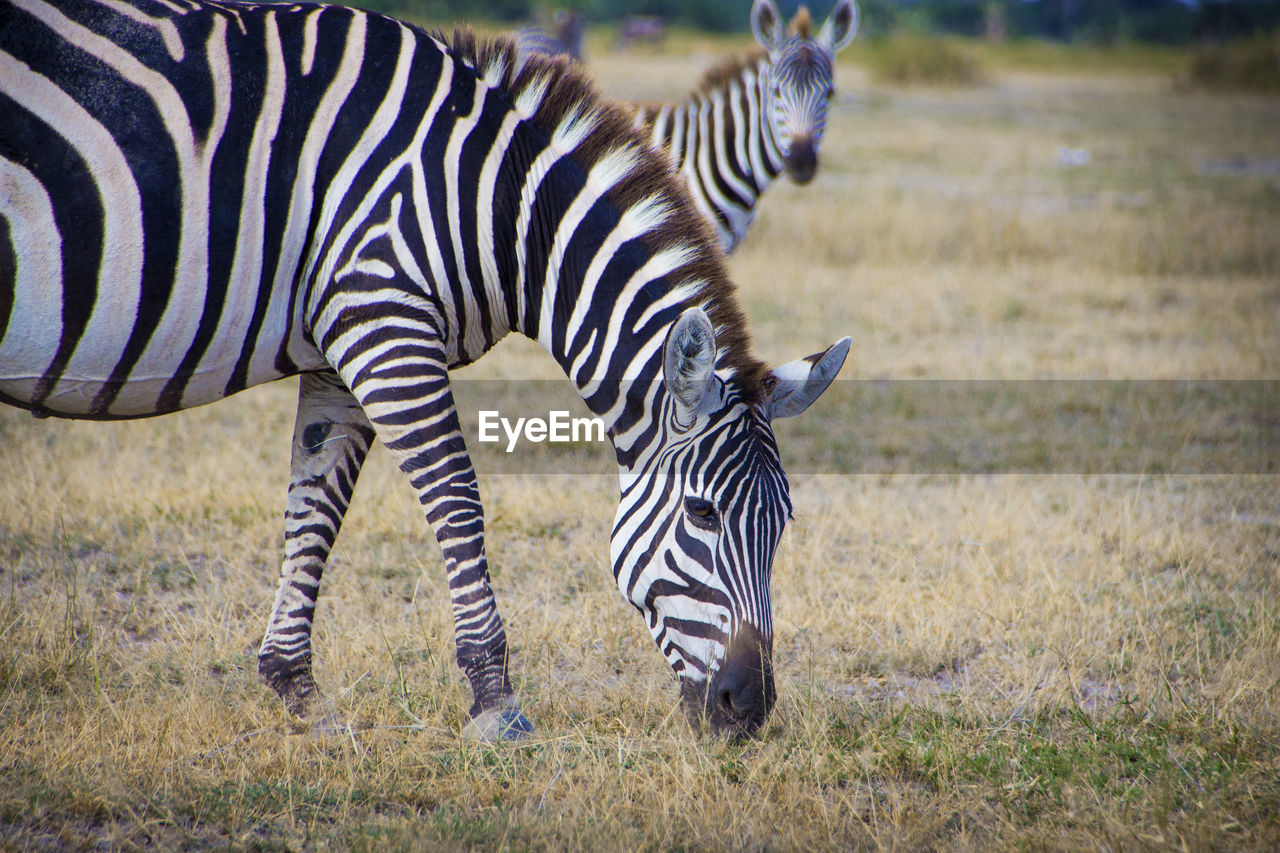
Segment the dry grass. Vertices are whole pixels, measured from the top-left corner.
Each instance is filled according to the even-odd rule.
[[[608,576],[607,537],[616,487],[611,477],[483,476],[496,586],[513,641],[518,688],[540,735],[530,743],[487,748],[459,740],[469,699],[455,666],[439,550],[384,453],[372,455],[324,586],[316,638],[321,689],[357,733],[327,738],[297,728],[254,675],[254,658],[276,575],[294,389],[283,382],[198,411],[132,424],[49,423],[12,410],[0,414],[0,847],[154,846],[697,849],[829,849],[855,846],[1276,848],[1280,835],[1280,480],[1272,476],[800,476],[793,486],[797,511],[774,570],[780,705],[762,739],[742,747],[698,739],[682,720],[666,666]],[[1171,94],[1151,78],[1005,74],[995,86],[957,93],[869,89],[855,68],[841,68],[842,93],[816,185],[772,189],[754,231],[731,263],[767,358],[786,360],[853,333],[850,378],[1276,378],[1280,364],[1280,189],[1273,174],[1208,169],[1206,163],[1280,160],[1280,101]],[[623,57],[594,69],[611,92],[671,98],[695,78],[704,58]],[[530,343],[510,340],[465,375],[550,377],[557,371]],[[834,438],[861,426],[837,420],[820,405],[805,416]],[[1090,165],[1064,170],[1054,160],[1058,146],[1090,149]],[[817,438],[780,426],[783,454]]]

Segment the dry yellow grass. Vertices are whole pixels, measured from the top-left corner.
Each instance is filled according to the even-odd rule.
[[[332,708],[356,726],[352,735],[320,737],[292,723],[253,671],[277,569],[294,387],[283,382],[201,410],[126,425],[36,421],[13,409],[0,414],[0,845],[693,849],[829,849],[856,846],[1275,847],[1280,840],[1280,486],[1277,474],[1084,477],[1076,474],[796,476],[796,515],[774,569],[780,704],[761,739],[742,747],[701,739],[684,723],[666,666],[608,575],[607,538],[617,488],[610,476],[505,476],[481,469],[495,582],[512,641],[518,690],[540,733],[525,745],[479,746],[458,739],[470,698],[455,665],[440,555],[405,486],[379,451],[367,466],[323,587],[316,636],[319,682]],[[1276,378],[1280,351],[1280,189],[1274,175],[1214,169],[1213,163],[1280,161],[1280,100],[1174,94],[1152,78],[1007,74],[972,92],[871,89],[855,67],[841,67],[841,100],[815,186],[771,189],[756,227],[731,263],[765,357],[781,362],[853,333],[847,378]],[[707,57],[648,56],[593,65],[605,89],[627,96],[674,97],[688,87]],[[528,341],[510,339],[463,376],[553,378],[557,368]],[[824,414],[821,404],[805,415],[834,437],[861,427]],[[1054,160],[1057,147],[1089,148],[1091,164],[1066,170]]]

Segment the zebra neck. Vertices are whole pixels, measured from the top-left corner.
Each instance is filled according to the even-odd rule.
[[[625,225],[619,225],[602,239],[592,234],[592,229],[583,224],[574,238],[576,243],[558,263],[547,263],[548,274],[540,290],[526,289],[523,300],[528,309],[516,329],[539,343],[558,363],[592,413],[603,420],[620,454],[628,450],[635,438],[631,434],[638,424],[647,423],[662,406],[666,393],[661,380],[662,349],[669,329],[687,305],[697,300],[698,284],[674,282],[671,274],[689,250],[685,245],[653,253],[639,249],[642,241],[628,238]],[[584,272],[573,271],[576,257]],[[601,244],[593,253],[591,244]],[[559,266],[560,275],[550,274]]]
[[[764,51],[754,51],[744,55],[733,56],[708,71],[697,87],[680,106],[645,110],[644,119],[654,127],[654,143],[669,144],[674,165],[688,170],[705,168],[695,160],[702,154],[698,147],[705,141],[724,143],[722,153],[714,145],[703,149],[714,158],[712,164],[721,170],[730,169],[739,178],[755,184],[757,197],[783,170],[784,162],[768,116],[771,60]]]
[[[779,143],[774,134],[773,122],[769,120],[768,111],[771,64],[766,58],[744,76],[743,85],[753,103],[754,108],[751,113],[756,124],[750,128],[750,138],[759,140],[761,151],[761,164],[755,174],[760,194],[779,177],[786,167]]]
[[[770,62],[767,55],[754,62],[747,62],[723,76],[715,71],[683,104],[646,113],[644,120],[652,124],[651,141],[656,147],[666,146],[672,166],[681,173],[700,212],[714,226],[725,250],[730,251],[748,230],[757,201],[785,167],[768,115]]]
[[[627,148],[617,158],[605,157],[584,174],[567,161],[548,171],[533,197],[538,212],[521,217],[532,221],[527,238],[516,246],[515,256],[523,255],[518,314],[513,329],[536,341],[556,360],[591,412],[604,420],[622,459],[665,403],[666,395],[662,380],[662,350],[670,327],[687,307],[699,304],[714,314],[719,303],[734,315],[738,310],[725,284],[712,281],[723,274],[709,229],[690,209],[672,213],[672,199],[656,194],[615,205],[609,175],[628,165]]]

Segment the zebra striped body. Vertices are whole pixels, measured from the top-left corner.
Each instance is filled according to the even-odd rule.
[[[313,694],[310,637],[320,579],[364,459],[376,437],[390,450],[414,489],[447,559],[459,663],[474,688],[474,734],[494,737],[528,732],[508,678],[505,631],[489,585],[482,507],[449,387],[448,369],[477,359],[512,329],[538,340],[563,367],[592,411],[610,423],[624,488],[612,544],[619,587],[645,615],[693,710],[708,712],[715,729],[751,731],[765,719],[773,688],[760,663],[770,646],[768,566],[789,506],[768,419],[799,412],[825,388],[847,353],[847,339],[822,355],[769,371],[748,354],[745,328],[720,260],[661,162],[628,132],[625,113],[601,101],[563,61],[535,58],[517,64],[511,42],[479,43],[467,32],[446,40],[381,16],[338,7],[253,5],[190,0],[4,1],[0,8],[0,277],[0,399],[46,416],[140,418],[215,401],[254,384],[301,373],[280,585],[260,653],[260,673],[296,712],[306,711]],[[715,525],[690,536],[689,497],[712,502]]]
[[[749,229],[759,199],[771,183],[784,172],[798,184],[808,183],[815,173],[830,100],[834,91],[834,56],[856,36],[858,16],[855,0],[840,0],[816,38],[810,33],[808,11],[801,7],[788,38],[782,31],[781,19],[771,0],[757,0],[752,10],[752,27],[764,51],[732,58],[708,72],[693,93],[682,104],[642,106],[636,113],[636,125],[647,128],[652,146],[666,150],[671,166],[683,177],[696,207],[712,226],[724,250],[731,253]]]

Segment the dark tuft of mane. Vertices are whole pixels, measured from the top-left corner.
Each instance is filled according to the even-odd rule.
[[[531,87],[543,85],[546,89],[531,123],[550,134],[576,109],[595,120],[592,130],[571,156],[586,171],[602,157],[618,148],[631,147],[635,150],[636,167],[606,195],[619,211],[656,195],[671,209],[664,225],[646,235],[649,250],[655,253],[671,245],[693,246],[692,258],[669,276],[676,282],[700,280],[706,283],[687,304],[703,306],[716,329],[717,345],[721,352],[717,368],[735,370],[743,396],[751,403],[763,397],[766,366],[751,353],[751,340],[746,318],[738,302],[735,285],[730,281],[717,240],[662,156],[650,148],[643,130],[634,127],[634,111],[601,96],[587,77],[565,57],[531,54],[518,61],[514,40],[506,37],[482,38],[469,29],[457,29],[449,38],[438,32],[432,34],[454,56],[482,76],[497,62],[505,69],[497,85],[514,102]]]
[[[801,5],[792,21],[790,26],[793,34],[807,40],[812,39],[812,21],[807,6]]]
[[[754,47],[746,51],[728,56],[706,70],[695,87],[694,93],[709,94],[725,90],[731,82],[738,80],[744,71],[757,69],[761,63],[768,61],[768,54],[762,47]]]

